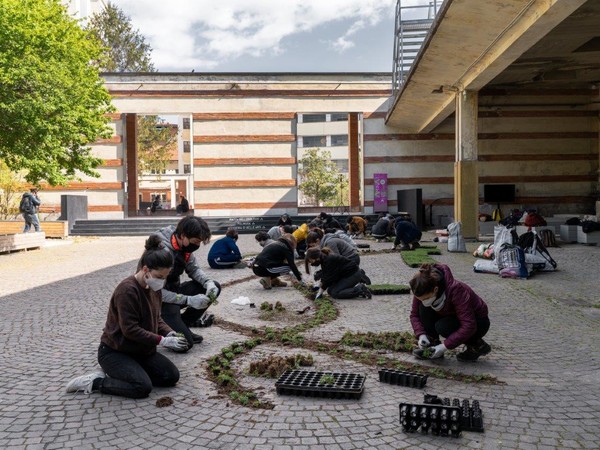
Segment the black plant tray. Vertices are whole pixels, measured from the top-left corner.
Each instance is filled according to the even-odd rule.
[[[379,381],[395,385],[405,386],[406,387],[421,388],[425,387],[428,376],[414,373],[389,369],[381,369],[379,372]]]
[[[370,244],[356,244],[356,247],[360,249],[370,249]]]
[[[300,370],[286,370],[275,383],[276,390],[279,395],[294,395],[312,397],[343,398],[344,399],[359,399],[363,392],[365,379],[364,375],[345,373],[304,371]],[[331,375],[336,381],[332,384],[319,384],[320,380],[323,375]]]
[[[471,403],[466,398],[461,401],[455,397],[452,401],[452,406],[459,407],[461,408],[461,422],[463,431],[484,432],[483,419],[483,414],[477,400],[472,400]],[[442,399],[435,395],[424,394],[424,404],[435,404],[450,405],[451,402],[449,398]]]
[[[404,432],[415,432],[419,431],[424,434],[430,433],[433,435],[459,437],[462,431],[462,424],[461,407],[435,404],[420,404],[400,403],[399,407],[400,415],[400,423]]]

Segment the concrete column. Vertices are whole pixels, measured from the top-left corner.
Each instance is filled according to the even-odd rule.
[[[139,208],[138,190],[137,157],[137,114],[126,114],[125,123],[125,137],[126,143],[125,147],[127,170],[127,196],[126,217],[135,217]]]
[[[454,212],[455,220],[462,222],[462,232],[465,239],[478,239],[479,192],[478,167],[477,161],[478,157],[477,145],[478,141],[478,128],[477,124],[478,108],[478,92],[464,90],[456,93],[456,120],[455,147],[456,151],[454,173]]]

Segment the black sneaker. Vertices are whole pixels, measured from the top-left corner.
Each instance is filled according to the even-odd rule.
[[[466,347],[468,348],[464,351],[456,355],[457,360],[463,362],[473,362],[477,360],[481,354],[476,351],[471,348],[472,347]]]
[[[198,344],[202,343],[203,339],[204,338],[200,335],[193,333],[191,333],[193,342],[194,344]]]
[[[200,318],[195,321],[192,325],[194,327],[209,327],[213,324],[214,320],[214,315],[212,314],[205,314]]]
[[[477,346],[475,346],[476,351],[482,356],[489,354],[491,351],[491,346],[482,339],[481,339]]]
[[[361,291],[360,296],[364,298],[371,299],[372,297],[372,293],[367,287],[365,284],[360,283],[359,286],[359,287]]]

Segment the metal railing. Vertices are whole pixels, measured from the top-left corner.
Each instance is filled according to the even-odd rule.
[[[444,0],[432,0],[424,4],[415,4],[415,0],[397,0],[396,13],[394,43],[393,66],[393,92],[395,96],[399,91],[407,76],[423,43],[429,32],[442,3]]]

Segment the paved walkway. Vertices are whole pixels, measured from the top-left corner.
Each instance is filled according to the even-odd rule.
[[[276,405],[273,410],[256,410],[234,405],[218,394],[214,385],[205,378],[204,361],[241,336],[216,326],[199,330],[206,341],[186,354],[168,354],[181,370],[181,380],[174,389],[156,389],[148,399],[132,400],[96,394],[64,394],[65,383],[73,377],[97,369],[96,352],[112,290],[126,276],[132,273],[143,248],[143,237],[117,238],[76,238],[68,245],[53,245],[37,251],[0,255],[0,449],[108,448],[129,449],[159,449],[216,448],[223,449],[482,448],[547,449],[562,448],[599,448],[600,436],[600,310],[599,287],[600,247],[573,244],[551,249],[560,271],[536,275],[528,280],[503,280],[494,275],[475,274],[472,270],[474,258],[469,254],[450,254],[445,251],[436,259],[450,265],[456,277],[470,284],[489,304],[492,327],[487,337],[494,351],[476,364],[461,364],[451,357],[435,364],[469,373],[490,373],[505,382],[501,385],[473,384],[430,378],[424,391],[379,383],[376,369],[314,352],[315,368],[367,374],[364,394],[359,401],[277,396],[273,380],[243,375],[242,382]],[[443,396],[479,399],[484,413],[485,434],[465,433],[458,439],[403,433],[399,425],[398,403],[422,401],[423,391]],[[334,341],[346,331],[393,331],[410,329],[408,321],[409,296],[374,296],[372,300],[338,301],[339,319],[307,333],[313,338]],[[259,319],[259,310],[232,306],[230,300],[243,294],[257,303],[280,300],[290,310],[311,304],[292,288],[264,291],[255,279],[226,287],[214,311],[216,316],[246,325],[279,326]],[[407,283],[414,271],[403,264],[398,254],[363,255],[362,265],[375,283]],[[251,360],[270,354],[285,354],[284,348],[263,345],[237,363],[243,371]],[[222,283],[250,276],[248,269],[222,271],[208,270]],[[242,252],[257,253],[259,249],[250,235],[240,236]],[[174,399],[173,407],[156,408],[156,399],[167,395]],[[197,252],[204,266],[207,247]],[[372,243],[374,249],[392,246]],[[403,353],[397,359],[412,359]]]

